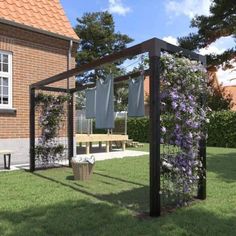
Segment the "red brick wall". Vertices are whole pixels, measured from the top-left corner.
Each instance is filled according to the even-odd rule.
[[[226,96],[230,95],[232,98],[232,106],[231,110],[236,111],[236,87],[230,86],[225,86],[224,88],[224,92],[225,96]]]
[[[146,76],[144,82],[144,91],[145,97],[148,97],[149,95],[149,76]]]
[[[69,41],[63,40],[40,34],[1,24],[0,25],[0,50],[11,51],[13,60],[13,106],[16,110],[16,114],[12,115],[0,113],[0,138],[25,138],[29,137],[29,85],[33,83],[67,70],[67,58],[69,43]],[[74,86],[74,78],[71,78],[70,82],[71,86]],[[74,57],[77,45],[75,45],[73,49],[73,55]],[[59,85],[66,87],[66,80]],[[75,64],[75,60],[72,57],[72,68]]]

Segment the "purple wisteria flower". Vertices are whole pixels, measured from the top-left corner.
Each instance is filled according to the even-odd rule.
[[[166,187],[171,189],[174,186],[179,186],[175,189],[180,195],[184,193],[185,199],[180,200],[178,204],[184,204],[191,196],[196,189],[198,179],[202,169],[201,158],[199,155],[199,142],[203,134],[202,128],[207,119],[207,107],[202,107],[199,101],[201,94],[206,92],[206,79],[205,69],[200,63],[184,58],[164,53],[161,60],[162,60],[164,67],[162,74],[161,84],[162,90],[160,95],[162,104],[161,108],[162,118],[161,122],[162,126],[161,131],[161,143],[168,146],[174,147],[178,150],[175,155],[168,156],[164,155],[165,159],[163,168],[168,169],[169,171],[171,185]]]

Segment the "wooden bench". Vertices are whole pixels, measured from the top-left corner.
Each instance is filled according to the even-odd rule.
[[[4,159],[4,169],[10,169],[11,161],[11,156],[13,152],[12,150],[1,150],[0,148],[0,155],[3,155]],[[8,161],[7,159],[8,156]]]
[[[111,148],[112,144],[112,142],[121,142],[123,151],[125,151],[125,144],[127,140],[128,142],[128,135],[123,135],[105,134],[89,134],[91,135],[85,134],[76,134],[76,142],[79,146],[80,143],[86,143],[86,154],[89,154],[90,152],[91,144],[94,142],[99,142],[99,147],[101,147],[101,143],[104,142],[106,143],[106,152],[109,152]]]

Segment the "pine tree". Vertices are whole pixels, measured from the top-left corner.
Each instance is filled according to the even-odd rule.
[[[126,48],[127,44],[133,41],[129,36],[125,34],[121,34],[120,32],[115,32],[115,25],[113,17],[108,11],[104,12],[85,13],[82,17],[77,19],[78,24],[75,28],[76,32],[80,38],[80,44],[77,55],[77,62],[78,66],[88,63],[92,61]],[[96,76],[100,76],[111,73],[113,76],[122,74],[122,70],[118,66],[123,62],[121,61],[107,65],[103,67],[82,75],[86,81],[90,80],[95,81]]]
[[[197,28],[197,33],[190,33],[187,37],[178,38],[179,44],[184,48],[192,50],[203,48],[209,45],[217,40],[217,39],[228,36],[232,36],[236,40],[236,0],[213,0],[210,9],[210,15],[208,16],[203,15],[194,17],[191,23],[191,27]],[[209,54],[207,59],[209,66],[217,66],[222,65],[226,68],[232,68],[232,63],[236,61],[236,47],[228,49],[221,54],[217,55]]]

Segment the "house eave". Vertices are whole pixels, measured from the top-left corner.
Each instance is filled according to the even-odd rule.
[[[17,27],[23,29],[30,30],[30,31],[39,33],[53,37],[69,41],[72,41],[76,43],[80,43],[78,42],[81,40],[73,38],[63,35],[62,35],[55,33],[51,32],[41,29],[40,29],[30,26],[13,21],[7,20],[3,18],[0,18],[0,23],[1,23]]]

